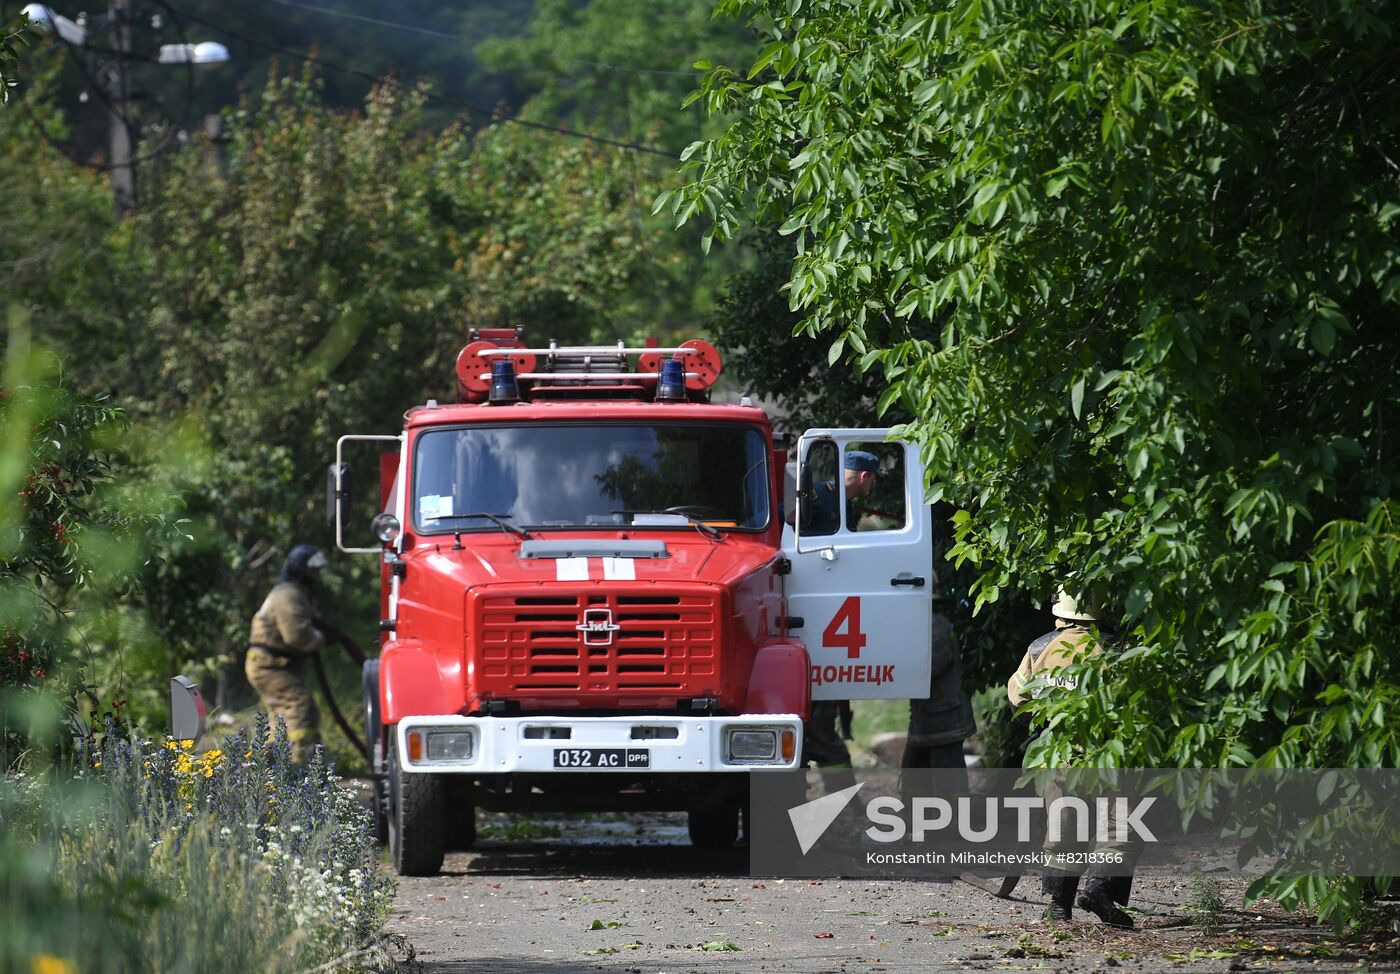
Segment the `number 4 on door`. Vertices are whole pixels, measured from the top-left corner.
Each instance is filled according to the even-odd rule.
[[[867,643],[867,636],[861,631],[860,596],[851,596],[846,598],[823,632],[822,645],[826,648],[846,648],[848,658],[855,659],[860,657],[861,651]]]

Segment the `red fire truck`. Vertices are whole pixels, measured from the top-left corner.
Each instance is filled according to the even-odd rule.
[[[723,366],[713,346],[695,339],[675,348],[527,347],[518,330],[475,331],[457,359],[458,403],[414,406],[397,435],[341,437],[328,483],[337,547],[382,558],[381,654],[364,667],[366,733],[376,787],[377,826],[401,874],[433,874],[447,849],[471,846],[476,810],[685,810],[693,843],[710,849],[733,845],[740,832],[749,773],[797,768],[811,699],[910,698],[928,694],[931,543],[918,451],[881,430],[813,429],[799,439],[797,477],[785,477],[788,446],[752,403],[712,404],[709,391]],[[374,547],[348,547],[344,534],[350,491],[346,448],[360,441],[393,443],[380,460],[382,512],[373,520]],[[880,490],[858,500],[847,495],[844,456],[854,449],[877,458]],[[820,536],[801,527],[822,520]]]

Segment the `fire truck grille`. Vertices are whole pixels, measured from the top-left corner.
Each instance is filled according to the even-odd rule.
[[[665,594],[625,595],[584,593],[570,596],[486,597],[480,607],[478,679],[482,690],[494,696],[574,696],[582,692],[645,696],[712,686],[716,683],[719,623],[715,601],[710,595]]]

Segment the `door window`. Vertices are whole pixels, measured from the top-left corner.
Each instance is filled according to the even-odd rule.
[[[849,442],[841,445],[829,440],[817,440],[808,450],[802,475],[803,502],[801,523],[798,532],[802,537],[815,538],[854,532],[903,530],[907,523],[907,502],[905,484],[904,449],[902,444],[885,442]]]

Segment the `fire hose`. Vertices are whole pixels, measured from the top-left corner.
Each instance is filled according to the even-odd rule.
[[[354,729],[340,708],[333,694],[320,652],[313,654],[314,664],[318,680],[324,697],[337,724],[362,756],[369,759],[366,743],[359,732]],[[335,643],[340,645],[353,662],[362,666],[366,659],[365,655],[356,643],[349,635],[324,621],[318,620],[316,626],[325,633],[328,643]]]

